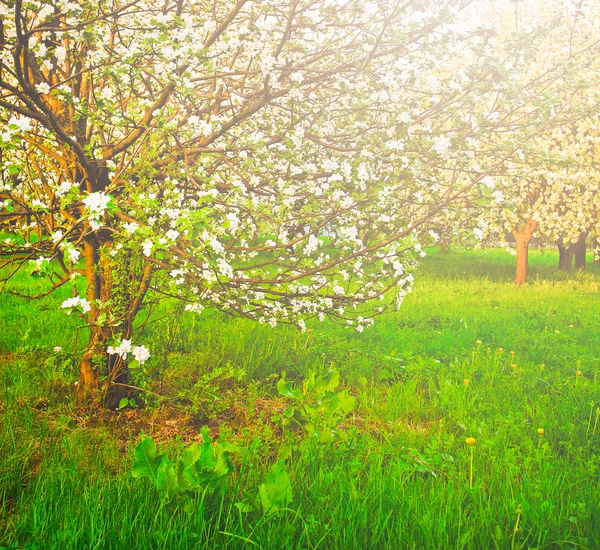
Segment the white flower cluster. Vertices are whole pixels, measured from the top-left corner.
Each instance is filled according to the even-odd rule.
[[[112,199],[110,196],[102,192],[96,192],[90,194],[82,200],[85,207],[89,214],[90,225],[93,231],[97,231],[101,226],[100,220],[106,211]]]
[[[58,230],[51,234],[51,238],[54,245],[58,244],[60,249],[62,250],[66,258],[70,263],[75,264],[81,258],[81,254],[70,241],[63,240],[64,234],[62,230]]]
[[[131,340],[126,339],[122,339],[120,343],[116,346],[108,346],[107,353],[111,355],[117,355],[124,360],[127,359],[128,355],[131,353],[136,361],[140,364],[144,364],[150,357],[150,351],[144,346],[132,346]]]
[[[31,130],[31,122],[30,118],[13,116],[9,119],[8,123],[5,127],[5,129],[0,136],[0,140],[5,143],[9,143],[12,139],[14,135],[25,133]]]
[[[77,296],[64,300],[61,305],[61,308],[69,310],[67,312],[68,315],[72,314],[73,308],[79,307],[83,313],[87,313],[91,310],[91,305],[89,301],[83,298]]]

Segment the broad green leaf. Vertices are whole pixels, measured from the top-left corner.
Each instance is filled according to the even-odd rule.
[[[336,394],[332,400],[332,404],[335,409],[331,412],[340,411],[343,413],[344,417],[355,408],[356,400],[354,396],[349,395],[347,390],[345,390],[337,394]]]
[[[219,463],[220,457],[216,456],[208,428],[204,426],[201,431],[203,441],[201,445],[193,444],[184,451],[179,468],[179,475],[180,483],[186,487],[195,489],[202,488],[208,488],[213,489],[216,482],[221,475],[225,475],[232,470],[226,463]]]
[[[327,374],[320,379],[317,388],[316,388],[319,393],[332,392],[336,389],[340,382],[340,377],[339,372],[335,369],[330,369]]]
[[[177,492],[178,488],[178,483],[176,470],[174,465],[168,457],[163,456],[157,471],[157,482],[156,484],[159,491],[163,492],[166,496],[170,496]]]
[[[202,447],[196,443],[192,443],[189,447],[184,450],[181,461],[185,469],[186,468],[192,465],[199,460],[202,453]]]
[[[283,378],[280,378],[277,384],[277,389],[280,395],[296,399],[301,399],[301,393],[299,389],[295,389],[293,382],[287,381]]]
[[[278,461],[284,461],[292,456],[292,446],[288,443],[283,445],[280,449],[278,453]]]
[[[247,513],[252,512],[256,509],[251,505],[246,503],[240,502],[238,502],[233,505],[242,513]]]
[[[156,445],[152,438],[146,436],[137,446],[135,450],[135,462],[132,468],[132,474],[134,478],[150,477],[151,481],[155,484],[157,483],[157,475],[160,464],[164,455],[160,453],[156,450]]]
[[[285,470],[285,461],[277,461],[266,475],[265,480],[259,487],[259,495],[264,514],[270,515],[289,505],[293,501],[291,482],[289,477]]]
[[[217,454],[217,461],[214,468],[214,471],[217,476],[220,477],[226,476],[233,472],[233,466],[230,460],[230,456],[229,452],[218,449]]]

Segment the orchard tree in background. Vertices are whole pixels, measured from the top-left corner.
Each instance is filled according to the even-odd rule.
[[[529,246],[534,234],[545,240],[558,243],[561,251],[561,267],[571,265],[573,255],[578,255],[578,266],[585,265],[585,237],[598,226],[598,176],[596,172],[597,144],[596,132],[599,98],[597,51],[600,38],[599,27],[600,6],[596,0],[576,3],[569,1],[554,3],[550,6],[535,1],[514,3],[510,8],[505,4],[491,4],[479,15],[505,24],[501,34],[508,36],[535,21],[548,31],[540,35],[540,40],[529,45],[526,54],[531,56],[531,62],[519,76],[529,82],[537,72],[542,81],[557,63],[578,68],[570,73],[569,84],[560,89],[552,86],[545,89],[542,94],[554,96],[551,109],[555,123],[530,139],[520,151],[507,162],[506,176],[489,180],[492,200],[485,200],[485,196],[472,196],[472,208],[465,210],[466,218],[478,217],[474,224],[476,241],[497,245],[510,233],[515,241],[516,261],[515,283],[520,285],[527,281]],[[513,29],[507,12],[514,10]]]
[[[585,241],[588,235],[597,235],[600,227],[600,174],[598,170],[600,135],[597,131],[597,116],[583,116],[567,124],[558,125],[532,141],[527,154],[523,154],[522,173],[519,178],[511,178],[501,184],[502,178],[498,178],[498,199],[481,218],[476,233],[484,241],[498,242],[507,233],[512,233],[515,241],[516,255],[516,274],[515,283],[522,284],[527,280],[528,260],[528,248],[534,233],[546,242],[558,243],[560,255],[559,268],[569,270],[575,256],[577,268],[585,268]],[[587,105],[595,105],[596,99]]]
[[[562,151],[563,161],[554,171],[549,179],[550,183],[545,211],[540,212],[540,216],[544,221],[545,232],[549,239],[557,243],[560,257],[559,269],[570,270],[575,258],[575,268],[586,269],[586,238],[591,237],[596,238],[600,229],[600,173],[598,167],[600,156],[600,128],[597,117],[588,117],[564,128],[555,128],[551,134],[557,150]]]
[[[0,249],[3,281],[7,282],[25,266],[49,278],[47,294],[64,285],[73,285],[74,295],[61,305],[68,312],[83,315],[91,336],[81,362],[80,399],[97,390],[100,375],[108,377],[107,404],[112,407],[129,388],[127,362],[148,360],[147,347],[135,345],[135,320],[151,295],[173,297],[185,302],[187,310],[198,312],[208,306],[270,324],[295,323],[303,330],[307,318],[331,319],[362,331],[373,319],[410,290],[413,266],[424,246],[436,238],[432,223],[442,211],[505,172],[507,163],[532,136],[550,124],[555,97],[541,92],[555,86],[572,67],[555,66],[527,83],[518,74],[528,66],[521,39],[502,45],[492,31],[452,22],[470,1],[424,2],[333,0],[146,1],[41,1],[3,0],[0,4],[0,118],[5,125],[0,137]],[[85,295],[78,294],[77,277],[85,277]]]

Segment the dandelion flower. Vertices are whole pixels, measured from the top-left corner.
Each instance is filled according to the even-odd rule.
[[[476,441],[475,438],[471,437],[465,439],[466,444],[473,446],[474,445]]]
[[[538,428],[537,431],[539,435],[544,435],[544,429],[542,428]]]

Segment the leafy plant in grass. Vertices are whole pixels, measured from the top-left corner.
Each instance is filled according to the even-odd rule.
[[[286,380],[286,372],[282,372],[276,388],[280,394],[292,400],[292,404],[282,412],[279,418],[283,427],[289,430],[300,429],[321,443],[346,442],[350,440],[353,430],[344,430],[339,427],[349,413],[355,408],[356,398],[350,395],[347,390],[335,391],[340,382],[339,372],[335,369],[330,369],[326,374],[317,377],[315,371],[311,370],[303,382],[301,388],[296,388],[293,382]]]
[[[234,445],[218,442],[213,445],[208,428],[204,427],[201,431],[202,437],[202,444],[192,443],[174,462],[166,455],[159,452],[153,439],[147,436],[136,446],[135,455],[136,460],[132,468],[132,476],[137,479],[148,477],[164,499],[168,500],[178,495],[190,497],[196,494],[212,494],[218,486],[222,484],[233,471],[233,467],[230,460],[230,452],[238,450]]]
[[[285,460],[282,459],[276,462],[265,476],[265,481],[259,487],[259,497],[262,508],[265,515],[271,515],[281,510],[289,505],[293,499],[291,483],[290,479],[285,469]]]
[[[220,442],[213,444],[207,426],[201,430],[202,444],[193,443],[173,462],[168,456],[158,451],[152,437],[144,437],[135,450],[135,462],[132,468],[132,476],[137,479],[148,477],[164,500],[169,501],[175,497],[186,499],[188,508],[192,498],[199,493],[203,498],[213,493],[232,473],[234,469],[230,459],[230,453],[240,450],[234,445]],[[285,458],[281,458],[271,468],[260,485],[256,499],[260,504],[264,515],[271,515],[287,507],[293,500],[291,482],[285,468]],[[254,506],[240,501],[236,506],[243,513],[256,511]]]

